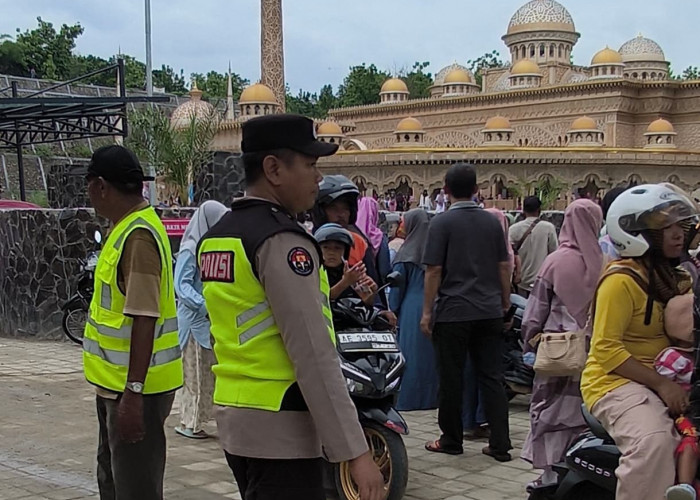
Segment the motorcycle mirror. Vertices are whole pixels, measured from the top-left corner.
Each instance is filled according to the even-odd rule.
[[[403,277],[400,273],[395,271],[387,275],[385,280],[387,284],[391,287],[395,287],[400,286],[401,282],[402,284]]]
[[[95,242],[99,244],[102,240],[102,236],[100,231],[96,230],[94,234],[94,238]]]

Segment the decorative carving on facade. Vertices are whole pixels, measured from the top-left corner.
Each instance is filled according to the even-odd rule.
[[[261,0],[261,77],[262,83],[270,88],[275,95],[276,101],[280,106],[282,113],[285,109],[286,94],[284,68],[283,27],[282,0]]]

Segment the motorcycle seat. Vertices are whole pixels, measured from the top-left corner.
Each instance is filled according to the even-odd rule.
[[[582,411],[584,420],[593,434],[597,437],[605,441],[614,442],[612,438],[605,429],[599,421],[591,414],[584,404],[582,407]]]

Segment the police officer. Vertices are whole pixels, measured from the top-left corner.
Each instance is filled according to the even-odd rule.
[[[203,291],[210,317],[217,363],[213,369],[216,376],[214,399],[220,440],[244,500],[324,500],[322,455],[334,462],[349,461],[351,475],[358,486],[362,500],[379,500],[385,496],[383,477],[373,461],[340,370],[328,298],[329,288],[317,243],[296,220],[296,215],[312,208],[321,178],[316,159],[336,153],[337,146],[316,141],[313,121],[297,115],[278,114],[253,119],[243,124],[242,152],[247,184],[246,196],[233,202],[231,209],[202,239],[198,252]]]
[[[99,437],[97,477],[102,500],[162,500],[166,445],[163,426],[173,404],[174,391],[182,385],[182,366],[178,336],[173,278],[171,249],[165,229],[156,213],[142,197],[143,181],[147,180],[135,155],[125,148],[113,144],[96,150],[87,169],[86,178],[90,200],[97,213],[110,220],[114,225],[102,248],[95,271],[94,291],[83,339],[84,372],[88,381],[96,386]]]

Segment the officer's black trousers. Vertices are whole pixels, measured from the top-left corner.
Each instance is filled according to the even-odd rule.
[[[324,461],[320,459],[263,459],[242,457],[224,453],[238,485],[243,500],[322,500],[326,499],[323,483],[323,471]]]

